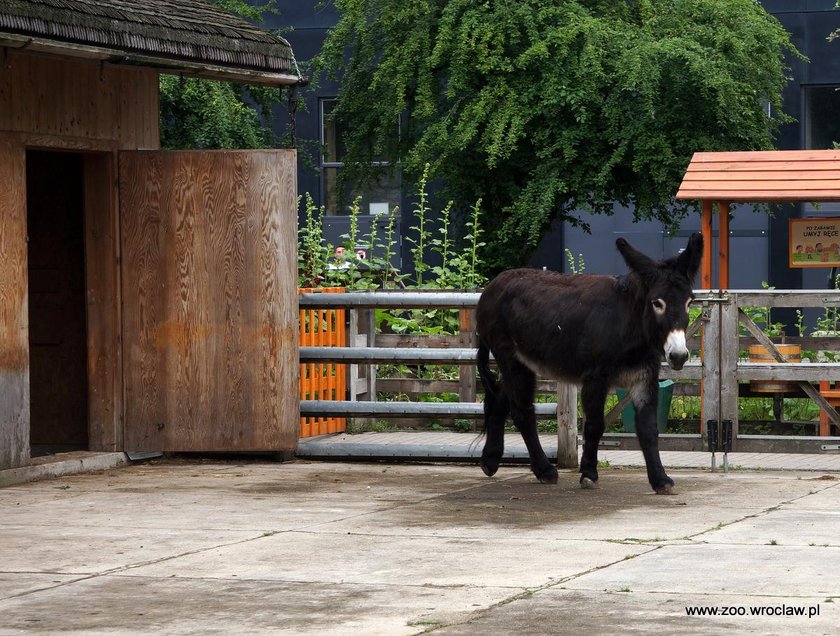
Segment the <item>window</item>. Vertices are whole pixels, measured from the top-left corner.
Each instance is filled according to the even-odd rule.
[[[339,173],[343,166],[344,147],[342,143],[344,128],[330,116],[336,104],[336,99],[325,99],[320,101],[322,140],[321,170],[323,201],[327,215],[348,215],[350,205],[357,196],[361,195],[361,214],[374,215],[392,212],[395,206],[399,205],[401,190],[401,179],[398,171],[392,171],[386,162],[376,163],[383,167],[382,176],[374,183],[368,184],[363,190],[339,185],[338,180]]]
[[[827,86],[821,87],[814,86],[805,88],[804,93],[805,98],[804,119],[804,141],[805,149],[832,149],[834,142],[840,143],[840,92],[836,86]]]

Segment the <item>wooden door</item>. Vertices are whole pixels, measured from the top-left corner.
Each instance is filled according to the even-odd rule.
[[[287,451],[295,448],[299,421],[296,268],[297,234],[295,151],[133,151],[121,153],[119,169],[122,253],[123,340],[125,401],[125,450],[132,451]]]

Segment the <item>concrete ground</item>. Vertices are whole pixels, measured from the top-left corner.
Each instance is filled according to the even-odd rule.
[[[476,466],[452,464],[327,463],[299,461],[281,464],[255,460],[169,459],[0,488],[0,634],[263,634],[398,634],[553,633],[776,634],[836,634],[840,620],[840,472],[735,470],[725,475],[700,469],[671,469],[679,494],[670,497],[653,495],[640,468],[603,468],[598,491],[582,491],[573,472],[563,472],[558,486],[539,485],[524,466],[503,466],[495,478],[486,478]],[[688,616],[699,608],[729,615]]]

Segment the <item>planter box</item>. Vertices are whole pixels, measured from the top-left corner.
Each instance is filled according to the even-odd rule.
[[[657,428],[660,433],[664,432],[666,428],[672,399],[674,382],[671,380],[663,380],[659,382],[659,388],[657,408]],[[636,433],[635,418],[635,409],[631,404],[622,411],[622,419],[624,432]],[[617,394],[620,400],[626,395],[627,391],[624,389],[617,389]]]

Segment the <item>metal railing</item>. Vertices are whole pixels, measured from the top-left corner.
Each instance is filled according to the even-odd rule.
[[[737,290],[739,291],[696,291],[695,305],[701,308],[700,316],[689,328],[689,345],[695,350],[703,349],[701,359],[695,358],[677,373],[663,364],[659,378],[702,383],[700,434],[664,435],[662,448],[697,450],[709,448],[705,425],[707,421],[730,422],[733,435],[732,450],[775,451],[805,451],[834,450],[824,436],[755,436],[739,434],[738,409],[739,387],[755,380],[795,381],[800,392],[815,401],[835,425],[840,424],[840,417],[813,382],[840,382],[840,363],[828,362],[801,364],[786,363],[778,348],[744,312],[744,307],[840,307],[840,291]],[[301,362],[340,362],[353,365],[398,364],[421,365],[468,365],[474,381],[475,348],[471,347],[419,348],[375,347],[357,341],[354,347],[301,347]],[[466,292],[393,292],[389,291],[334,294],[300,294],[300,307],[344,307],[353,312],[380,308],[473,310],[481,294]],[[480,418],[483,414],[482,405],[475,402],[376,402],[371,390],[366,401],[301,401],[301,415],[344,415],[354,417],[437,417]],[[576,456],[577,432],[576,388],[560,385],[557,390],[557,403],[537,404],[538,417],[558,417],[558,455]],[[745,361],[739,354],[750,343],[763,344],[778,363]],[[819,349],[840,349],[840,338],[788,338]],[[633,434],[607,434],[603,444],[614,447],[637,448]],[[616,417],[630,401],[626,396],[607,415],[608,419]],[[738,335],[743,324],[750,336]]]

